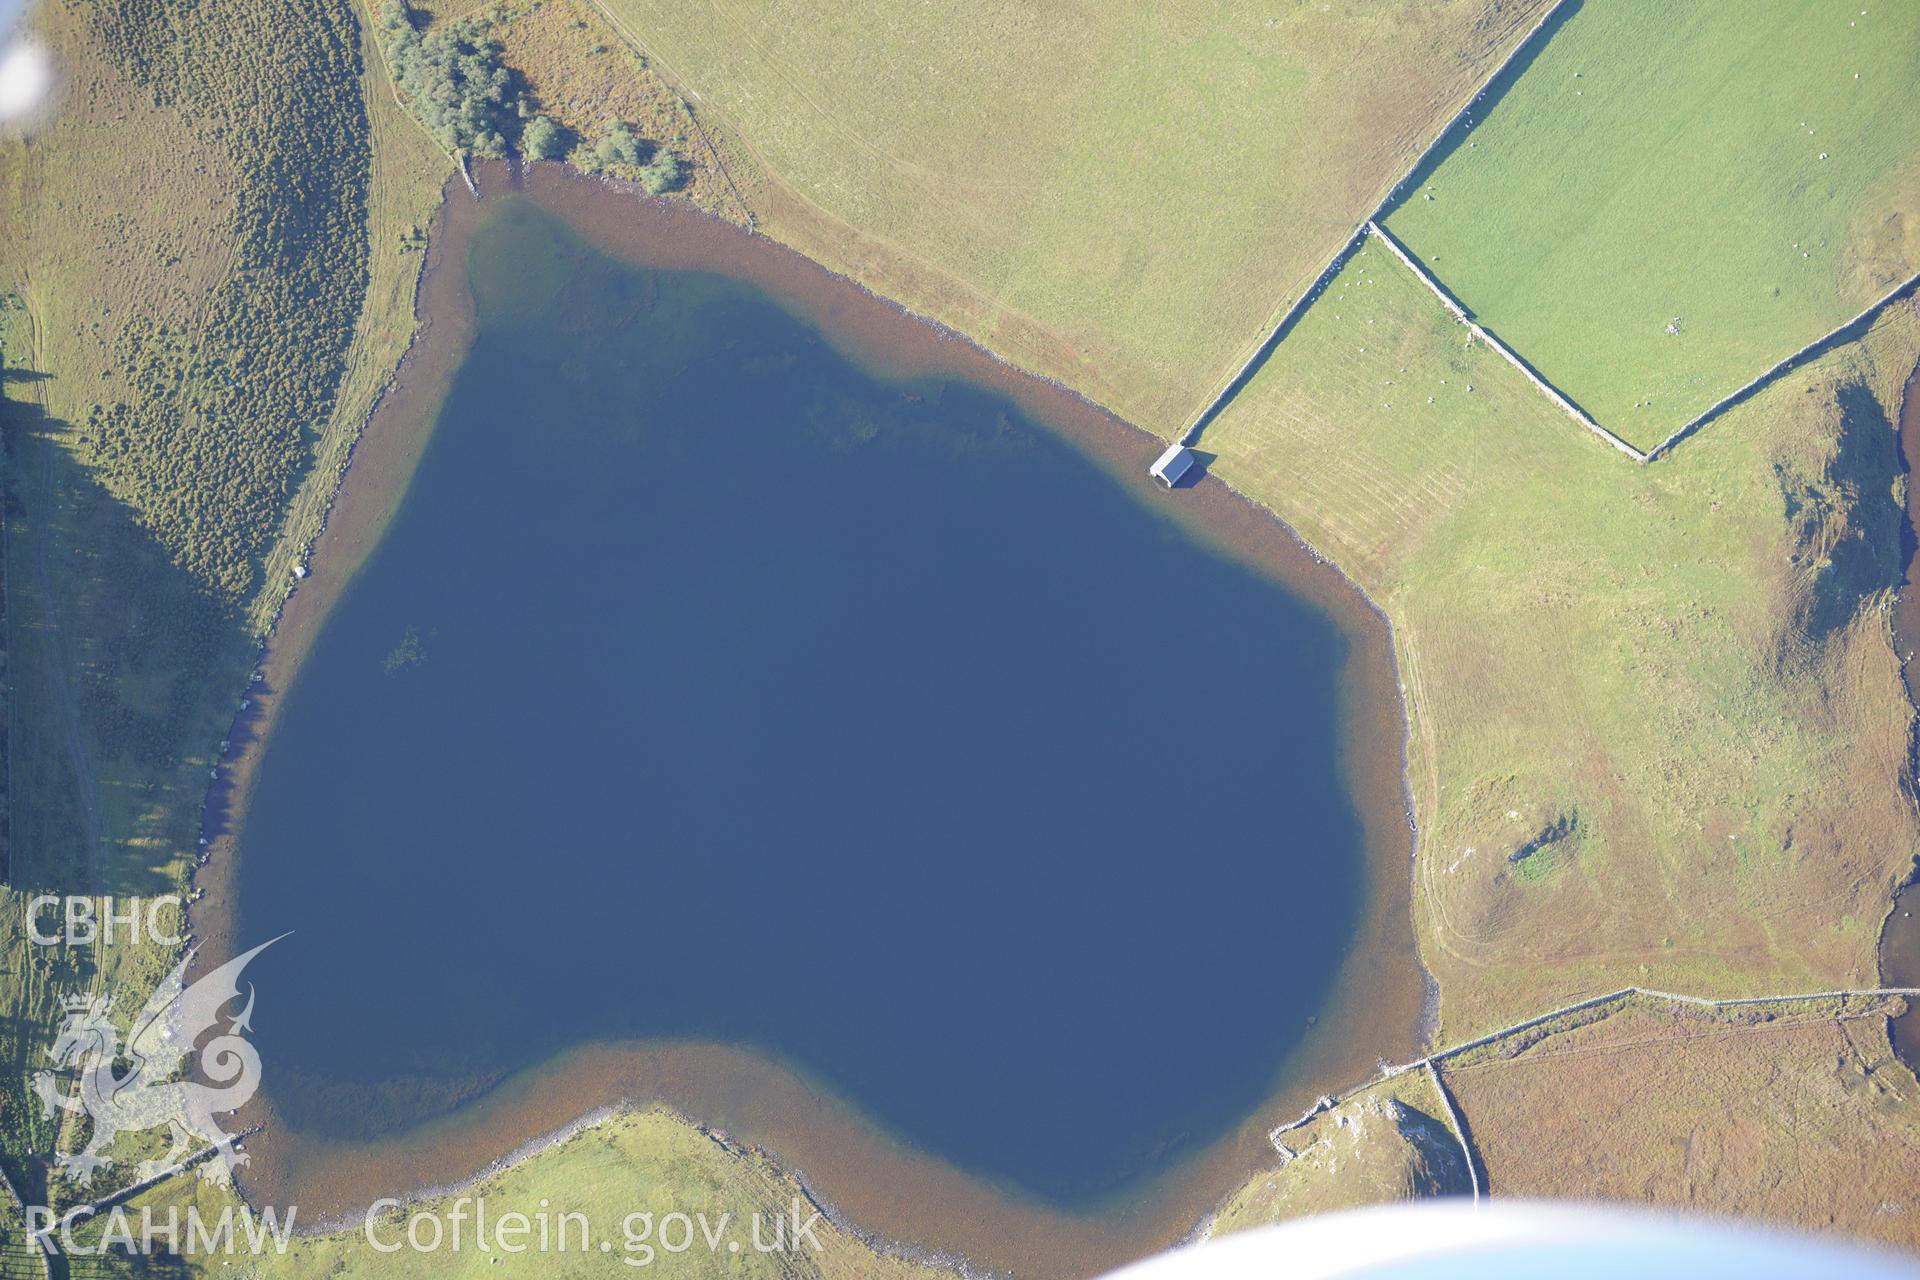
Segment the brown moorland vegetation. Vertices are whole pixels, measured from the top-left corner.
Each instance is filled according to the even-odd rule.
[[[1615,1200],[1832,1229],[1907,1247],[1920,1246],[1920,1083],[1890,1052],[1883,1007],[1805,1009],[1777,1005],[1734,1015],[1635,1002],[1609,1016],[1518,1048],[1445,1068],[1446,1079],[1464,1113],[1493,1194]]]

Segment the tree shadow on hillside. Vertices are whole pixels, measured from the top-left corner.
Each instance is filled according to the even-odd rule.
[[[1823,468],[1821,493],[1788,492],[1789,517],[1806,516],[1796,521],[1810,554],[1819,554],[1819,540],[1827,540],[1823,564],[1813,576],[1800,621],[1807,638],[1819,644],[1852,622],[1864,601],[1900,587],[1913,539],[1905,511],[1897,498],[1894,480],[1905,471],[1899,438],[1881,402],[1862,381],[1842,385],[1835,393],[1838,421],[1834,452]]]
[[[72,427],[34,403],[0,399],[0,437],[5,450],[7,697],[8,882],[22,891],[149,896],[178,889],[168,863],[193,847],[210,754],[222,731],[223,684],[240,679],[252,652],[240,611],[178,566],[130,508],[103,488],[71,449]]]

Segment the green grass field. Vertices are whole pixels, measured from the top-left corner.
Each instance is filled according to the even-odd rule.
[[[1785,378],[1655,465],[1638,467],[1574,425],[1485,346],[1465,347],[1463,331],[1382,247],[1361,251],[1200,441],[1224,479],[1272,509],[1354,576],[1390,615],[1411,724],[1409,772],[1419,826],[1417,904],[1424,958],[1442,985],[1443,1041],[1479,1032],[1579,996],[1637,983],[1697,992],[1780,992],[1873,982],[1878,925],[1916,849],[1916,825],[1903,788],[1910,717],[1883,610],[1901,574],[1900,470],[1892,426],[1900,385],[1920,348],[1920,323],[1908,307],[1893,309],[1867,338]],[[1519,863],[1509,857],[1552,828],[1562,834]]]
[[[469,1215],[464,1249],[454,1250],[450,1233],[436,1252],[378,1252],[362,1228],[301,1241],[284,1257],[267,1257],[256,1269],[262,1278],[414,1276],[444,1278],[531,1274],[550,1276],[645,1274],[649,1269],[683,1275],[835,1280],[912,1280],[948,1272],[882,1256],[821,1218],[805,1241],[792,1234],[795,1199],[803,1225],[815,1212],[792,1177],[759,1154],[722,1146],[672,1113],[656,1109],[613,1118],[460,1194],[485,1198],[492,1221],[509,1212],[550,1215],[551,1241],[559,1240],[560,1213],[582,1214],[593,1235],[587,1247],[510,1255],[476,1247]],[[374,1230],[383,1245],[405,1240],[408,1216],[421,1211],[447,1221],[455,1196],[440,1196],[380,1222]],[[772,1246],[782,1217],[789,1248],[757,1250],[753,1222],[760,1219],[759,1244]],[[668,1218],[677,1213],[693,1219],[690,1232]],[[585,1236],[576,1222],[567,1241],[574,1246]]]
[[[1579,6],[1502,96],[1491,94],[1470,130],[1407,194],[1385,222],[1481,322],[1606,427],[1648,449],[1725,395],[1844,321],[1920,267],[1920,16],[1909,6],[1782,0],[1677,7],[1648,0],[1608,0]]]
[[[1219,1236],[1289,1219],[1376,1204],[1472,1192],[1464,1151],[1448,1125],[1443,1104],[1426,1073],[1413,1071],[1377,1085],[1278,1138],[1295,1155],[1279,1158],[1278,1167],[1256,1172],[1226,1198],[1215,1215],[1212,1235]]]
[[[598,0],[594,3],[752,157],[777,190],[758,192],[768,232],[911,307],[950,323],[1022,366],[1060,379],[1148,429],[1175,434],[1247,358],[1287,302],[1299,294],[1543,7],[1486,0],[1279,8],[1195,3],[1036,7],[1004,0],[966,6]]]

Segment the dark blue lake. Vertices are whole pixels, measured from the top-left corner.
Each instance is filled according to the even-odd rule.
[[[962,382],[876,378],[749,284],[717,275],[645,270],[596,253],[528,201],[506,201],[473,236],[476,333],[397,515],[323,627],[262,754],[242,837],[237,926],[246,940],[297,930],[254,964],[256,1035],[279,1122],[344,1138],[390,1132],[431,1116],[474,1087],[588,1041],[654,1038],[747,1044],[843,1097],[903,1142],[1049,1201],[1083,1204],[1198,1149],[1258,1108],[1327,996],[1354,937],[1366,894],[1361,832],[1339,758],[1338,677],[1348,641],[1325,614],[1195,539],[999,395]]]

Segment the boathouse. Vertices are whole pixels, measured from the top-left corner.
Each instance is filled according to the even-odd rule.
[[[1195,465],[1195,457],[1191,450],[1179,444],[1175,444],[1167,448],[1150,469],[1150,474],[1170,489]]]

